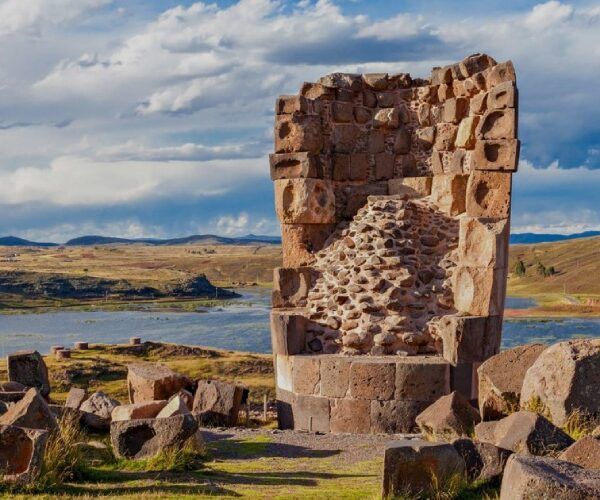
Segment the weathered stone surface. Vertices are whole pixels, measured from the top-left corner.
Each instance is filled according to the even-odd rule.
[[[383,90],[387,89],[388,85],[388,73],[371,73],[369,74],[363,74],[362,78],[365,84],[370,88],[374,90]]]
[[[5,482],[9,483],[28,484],[35,480],[41,469],[48,434],[46,430],[32,429],[9,425],[0,425],[0,478]]]
[[[39,352],[31,350],[27,351],[19,351],[8,355],[7,359],[8,371],[8,379],[12,382],[17,382],[27,387],[34,387],[38,389],[43,397],[47,397],[50,392],[50,385],[48,377],[48,371],[45,363]]]
[[[588,500],[600,497],[600,471],[587,470],[571,463],[547,457],[538,457],[514,454],[510,457],[507,462],[502,482],[500,500],[520,500],[541,499],[564,500]]]
[[[424,401],[405,399],[398,400],[394,399],[389,401],[371,401],[370,423],[371,433],[384,434],[409,433],[416,431],[416,417],[431,403],[428,401]]]
[[[479,381],[479,408],[483,420],[497,419],[508,415],[518,408],[524,378],[527,371],[546,347],[544,344],[529,344],[505,350],[484,362],[478,369]]]
[[[483,115],[477,127],[476,134],[477,139],[493,140],[504,139],[516,139],[517,127],[515,108],[509,108],[500,110],[499,109],[493,110],[488,109]]]
[[[277,99],[276,104],[276,114],[292,114],[297,112],[304,113],[308,112],[308,100],[304,96],[290,95],[282,95]]]
[[[455,391],[450,394],[442,397],[432,404],[416,417],[416,422],[423,434],[436,438],[451,439],[463,436],[469,433],[480,420],[479,414],[461,394]]]
[[[465,462],[467,476],[469,480],[490,481],[502,476],[507,461],[512,452],[498,447],[490,443],[480,442],[467,438],[460,438],[451,443]]]
[[[332,126],[331,141],[334,153],[351,153],[355,152],[357,143],[362,133],[360,129],[355,124],[333,124]]]
[[[471,162],[474,169],[481,170],[517,172],[520,147],[520,142],[516,139],[500,139],[498,140],[480,140],[475,142],[475,149],[471,158]]]
[[[193,408],[194,394],[187,390],[183,389],[171,397],[168,401],[170,403],[173,399],[177,398],[181,398],[185,403],[190,412]]]
[[[330,432],[330,400],[324,397],[303,395],[297,395],[294,400],[293,406],[293,411],[294,429],[313,432]]]
[[[527,453],[537,455],[544,455],[564,449],[573,443],[573,439],[569,437],[566,433],[542,416],[528,411],[519,411],[495,422],[484,422],[475,426],[475,435],[478,440],[491,443],[502,448],[510,450],[516,453]]]
[[[511,175],[501,172],[479,171],[475,171],[470,174],[467,185],[466,194],[466,210],[468,215],[472,217],[497,218],[497,219],[508,218],[510,214],[511,184]]]
[[[120,405],[120,402],[111,398],[103,392],[99,391],[90,395],[88,399],[80,406],[82,424],[93,430],[102,431],[106,430],[110,427],[113,410]]]
[[[396,386],[395,399],[400,400],[406,399],[433,402],[442,396],[450,393],[450,368],[448,363],[443,359],[439,357],[407,357],[396,363]]]
[[[486,72],[486,77],[487,87],[490,88],[497,86],[507,81],[516,81],[515,71],[511,60],[506,62],[495,65]]]
[[[289,268],[306,266],[314,262],[314,254],[323,248],[327,240],[335,228],[335,224],[282,224],[282,241],[283,265]]]
[[[56,428],[56,420],[47,403],[36,388],[31,388],[26,393],[23,398],[8,408],[7,412],[0,416],[0,425],[15,426],[33,429],[52,430]]]
[[[273,275],[273,284],[272,303],[274,308],[297,307],[305,307],[308,293],[313,284],[313,273],[311,267],[298,267],[296,268],[275,268]]]
[[[480,268],[461,266],[457,268],[454,277],[454,305],[458,311],[464,313],[475,316],[495,316],[503,314],[507,269]]]
[[[432,491],[432,476],[436,476],[438,484],[442,484],[452,476],[463,474],[465,470],[464,462],[458,453],[451,444],[441,443],[433,443],[421,440],[408,440],[392,441],[386,445],[384,462],[383,485],[383,497],[412,493],[417,495]]]
[[[559,455],[559,459],[576,464],[587,469],[600,470],[600,440],[590,436],[585,437],[581,438],[570,446]]]
[[[320,363],[321,395],[327,397],[342,398],[347,395],[349,384],[350,368],[351,364],[349,360],[343,357],[331,356],[323,356]]]
[[[462,60],[459,64],[460,71],[463,77],[468,77],[492,67],[497,64],[493,58],[486,54],[477,53],[469,56]]]
[[[388,184],[389,195],[405,195],[411,198],[422,198],[431,194],[432,184],[432,177],[409,177],[405,178],[389,179]]]
[[[310,153],[302,152],[298,153],[272,154],[269,156],[271,177],[272,180],[285,179],[308,178],[323,178],[323,171],[318,156]]]
[[[375,155],[375,180],[387,180],[391,179],[394,175],[395,156],[393,154],[389,153],[382,152]]]
[[[337,215],[339,220],[352,220],[360,209],[364,207],[367,202],[369,196],[387,195],[388,185],[388,181],[380,181],[371,184],[349,185],[340,186],[336,191],[336,203],[339,208]]]
[[[365,153],[350,154],[349,179],[353,181],[365,181],[368,177],[370,168],[368,155]]]
[[[376,128],[386,128],[393,129],[397,128],[401,123],[400,116],[400,112],[398,108],[385,108],[378,111],[375,115],[373,119],[373,126]]]
[[[110,426],[111,442],[116,456],[120,458],[140,459],[154,456],[160,452],[172,448],[180,448],[197,433],[198,425],[196,420],[192,415],[188,414],[165,418],[149,419],[143,419],[113,422]]]
[[[294,357],[292,370],[293,384],[293,391],[297,394],[318,394],[320,389],[320,356],[303,356],[299,355]]]
[[[381,400],[391,400],[394,394],[395,368],[395,363],[391,362],[373,362],[369,359],[363,360],[359,359],[351,363],[349,381],[350,393],[351,397],[356,399]]]
[[[331,402],[330,415],[330,431],[334,433],[343,433],[366,434],[370,432],[370,419],[369,417],[371,405],[371,401],[365,400],[341,399],[336,399]]]
[[[469,107],[469,102],[466,98],[460,97],[449,99],[444,102],[443,111],[443,121],[445,122],[457,124],[467,115]]]
[[[445,213],[449,215],[458,215],[464,212],[466,208],[466,193],[468,176],[456,174],[449,174],[445,175],[437,175],[433,177],[432,185],[431,200],[434,203]]]
[[[434,148],[439,151],[450,151],[454,149],[454,146],[458,130],[458,126],[450,123],[440,123],[436,125],[436,132],[435,137]]]
[[[295,115],[281,115],[277,117],[275,132],[275,149],[276,153],[285,153],[302,152],[319,153],[323,145],[320,120],[319,115]]]
[[[28,387],[18,382],[3,382],[5,383],[0,383],[0,393],[15,392],[26,392]]]
[[[271,311],[271,335],[273,354],[292,355],[301,353],[305,347],[305,339],[307,324],[306,317],[295,310],[275,310]]]
[[[177,395],[168,402],[160,411],[156,416],[156,418],[167,418],[180,415],[185,415],[191,413],[188,407],[184,398],[178,395]]]
[[[509,219],[492,220],[465,216],[460,219],[459,242],[459,259],[463,266],[501,269],[508,267]]]
[[[127,380],[129,399],[131,403],[160,400],[168,400],[172,395],[177,393],[181,388],[191,388],[193,385],[189,378],[175,372],[166,366],[158,363],[136,363],[128,365],[128,373]]]
[[[323,224],[335,222],[335,196],[330,182],[317,179],[286,179],[275,181],[275,189],[276,211],[279,219],[282,223],[291,224],[301,223],[306,224]]]
[[[408,129],[402,126],[397,132],[395,136],[394,144],[393,149],[395,153],[402,154],[406,154],[410,152],[411,148],[411,135]]]
[[[487,317],[454,315],[447,315],[439,318],[434,325],[435,332],[442,340],[444,358],[454,365],[463,362],[482,362],[498,353],[500,349],[502,326],[502,316],[491,316]]]
[[[200,380],[195,395],[193,410],[194,415],[197,415],[202,423],[206,425],[223,426],[234,426],[237,424],[241,402],[243,397],[244,388],[240,386],[226,382],[213,380],[204,381]]]
[[[86,389],[72,387],[69,391],[65,404],[65,407],[70,408],[77,410],[80,408],[82,403],[87,399],[88,395]]]
[[[474,115],[462,119],[459,125],[455,142],[455,146],[458,148],[473,149],[476,143],[475,132],[477,126],[479,122],[479,115]]]
[[[111,413],[111,421],[116,421],[142,419],[155,418],[167,404],[167,400],[161,400],[157,401],[148,401],[137,403],[121,405],[115,407]]]
[[[507,81],[500,84],[490,90],[487,99],[487,109],[491,110],[509,108],[515,108],[517,104],[517,93],[515,83],[512,81]]]
[[[522,407],[534,399],[538,401],[549,411],[552,421],[557,425],[564,425],[570,413],[579,410],[586,414],[600,414],[600,397],[598,397],[598,388],[600,384],[600,339],[579,339],[566,342],[560,342],[544,350],[527,371],[523,381],[520,401]]]
[[[0,401],[7,404],[11,403],[15,403],[23,398],[27,391],[28,390],[26,390],[22,391],[0,392]]]
[[[335,101],[331,103],[331,113],[333,121],[340,123],[345,123],[353,121],[353,107],[352,102]]]

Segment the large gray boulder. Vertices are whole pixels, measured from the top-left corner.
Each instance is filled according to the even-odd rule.
[[[465,474],[465,463],[454,447],[447,443],[435,443],[417,439],[413,440],[406,440],[392,441],[387,444],[385,451],[382,493],[384,498],[408,493],[419,494],[431,491],[434,478],[441,485],[456,474]]]
[[[111,416],[114,409],[121,403],[100,391],[98,391],[89,396],[89,398],[82,403],[80,407],[81,416],[81,420],[84,425],[93,430],[100,431],[105,431],[109,429],[111,421]]]
[[[515,454],[508,459],[504,474],[501,489],[500,500],[588,500],[600,498],[600,472],[586,469],[571,463],[547,457],[539,457]]]
[[[479,408],[482,420],[495,420],[508,415],[518,408],[523,380],[527,371],[546,347],[544,344],[531,344],[508,349],[486,360],[477,370],[479,382],[478,393]]]
[[[193,386],[192,381],[187,377],[176,372],[164,365],[157,363],[136,363],[128,365],[128,370],[127,383],[130,403],[137,403],[146,401],[163,400],[167,400],[182,389],[190,390]]]
[[[79,409],[88,396],[86,389],[73,387],[69,391],[65,404],[65,407],[74,410],[79,410]]]
[[[33,387],[38,389],[43,397],[47,397],[50,392],[50,386],[47,367],[42,357],[38,351],[30,350],[25,350],[9,354],[7,360],[9,381],[19,383],[27,387]]]
[[[520,400],[521,406],[525,406],[531,401],[539,402],[549,411],[552,421],[557,425],[561,426],[565,424],[570,414],[577,410],[590,414],[600,414],[600,398],[597,391],[600,386],[600,338],[595,339],[581,339],[558,343],[547,348],[527,371],[523,383]]]
[[[21,399],[11,406],[0,418],[0,425],[11,425],[33,429],[52,430],[57,427],[56,420],[49,406],[36,388],[30,388]]]
[[[588,469],[600,470],[600,440],[597,439],[591,436],[586,436],[577,441],[561,453],[558,458],[581,466]]]
[[[23,428],[23,427],[0,425],[0,476],[5,482],[14,483],[30,483],[39,474],[43,460],[43,456],[48,436],[48,432],[44,430]]]
[[[120,458],[140,459],[153,456],[166,449],[183,446],[198,430],[198,421],[190,414],[165,418],[153,419],[143,419],[112,422],[110,431],[112,444],[115,455]]]
[[[455,391],[450,394],[440,398],[416,417],[416,422],[422,433],[431,437],[438,437],[446,439],[453,439],[468,434],[480,420],[479,412],[471,405],[467,399],[458,392]]]
[[[469,438],[460,438],[451,443],[465,462],[466,470],[469,480],[489,481],[502,476],[508,458],[512,453],[511,451],[498,447],[491,443],[479,442]]]
[[[238,419],[239,411],[244,394],[244,388],[227,382],[212,380],[204,381],[200,380],[198,384],[195,395],[193,409],[193,414],[198,416],[203,425],[222,426],[236,426]]]
[[[566,433],[542,416],[532,412],[520,411],[510,415],[499,421],[491,422],[482,422],[475,427],[475,436],[477,440],[491,443],[501,448],[507,449],[517,453],[523,453],[537,455],[543,455],[564,449],[571,445],[574,441]]]

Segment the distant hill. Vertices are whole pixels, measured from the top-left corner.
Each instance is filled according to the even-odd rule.
[[[588,232],[577,233],[568,235],[554,234],[543,234],[529,233],[511,234],[510,239],[510,244],[526,244],[550,242],[554,242],[589,237],[598,236],[600,235],[600,231],[586,231]]]
[[[44,247],[48,247],[57,246],[57,243],[41,242],[35,242],[20,238],[12,236],[8,236],[4,237],[0,237],[0,246],[21,246]]]
[[[225,237],[208,234],[206,235],[194,235],[185,237],[166,239],[146,238],[132,239],[109,237],[94,235],[83,236],[66,241],[65,245],[70,246],[86,246],[116,244],[138,244],[161,245],[167,246],[172,245],[200,244],[217,245],[256,244],[281,244],[281,238],[274,236],[249,235],[238,237]]]

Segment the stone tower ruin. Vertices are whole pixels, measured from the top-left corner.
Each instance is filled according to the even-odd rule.
[[[485,54],[474,54],[455,64],[433,70],[430,79],[412,79],[409,74],[331,74],[314,83],[304,83],[298,96],[281,96],[276,103],[275,153],[270,156],[270,172],[275,185],[275,205],[282,229],[284,267],[275,270],[271,325],[280,427],[327,432],[388,433],[411,431],[416,415],[441,396],[455,390],[472,399],[477,398],[476,370],[480,363],[499,351],[506,284],[512,173],[516,172],[519,153],[517,134],[517,87],[512,62],[499,63]]]

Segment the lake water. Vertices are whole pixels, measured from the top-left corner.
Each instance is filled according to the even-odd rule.
[[[128,312],[57,312],[40,314],[0,315],[0,353],[3,357],[11,351],[34,348],[46,354],[52,345],[72,346],[75,341],[87,341],[91,343],[126,343],[131,336],[140,336],[142,340],[159,341],[263,353],[269,353],[271,349],[269,327],[270,291],[263,289],[243,290],[243,297],[222,308],[209,308],[202,313],[173,313],[133,311]],[[561,319],[512,319],[504,321],[503,348],[531,342],[551,343],[572,338],[600,337],[600,319],[565,318]],[[507,308],[525,308],[534,305],[526,299],[508,299]]]

